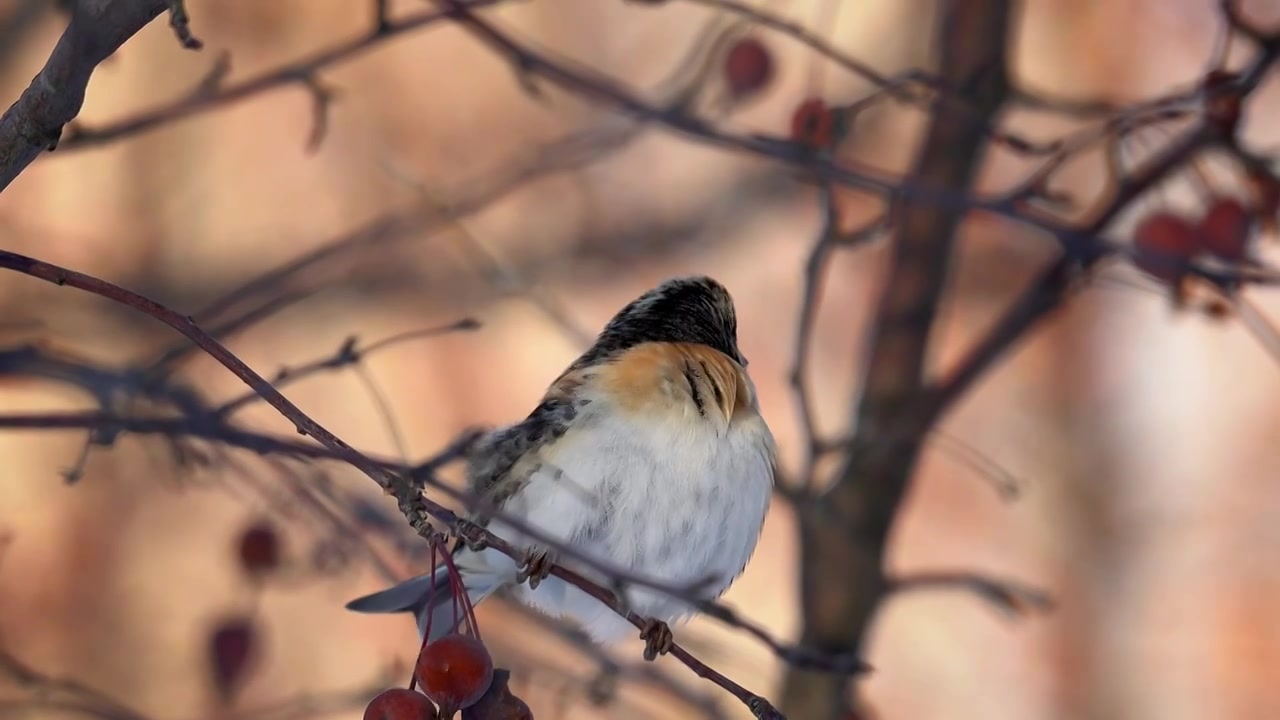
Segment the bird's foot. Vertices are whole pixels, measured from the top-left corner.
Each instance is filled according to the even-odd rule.
[[[517,577],[517,582],[528,582],[530,590],[536,590],[537,586],[550,575],[551,571],[555,564],[554,555],[548,550],[531,550],[521,564],[519,573]]]
[[[484,528],[477,524],[469,521],[464,520],[459,523],[456,530],[457,537],[464,543],[467,548],[473,552],[479,552],[488,547],[488,543],[485,534]]]
[[[654,661],[658,655],[664,655],[668,653],[674,644],[674,638],[669,626],[665,622],[650,618],[646,622],[640,634],[640,638],[646,642],[644,657],[646,661]]]

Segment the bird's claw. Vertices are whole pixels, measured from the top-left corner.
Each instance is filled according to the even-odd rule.
[[[484,536],[485,534],[483,528],[474,523],[464,521],[458,525],[456,532],[458,538],[464,543],[467,548],[473,552],[479,552],[488,547],[488,543]]]
[[[640,634],[640,638],[646,642],[644,657],[646,661],[654,661],[658,655],[664,655],[668,653],[674,644],[673,635],[667,623],[652,618],[647,620]]]
[[[530,590],[536,590],[539,584],[549,576],[555,564],[554,560],[549,552],[544,550],[533,550],[528,553],[521,565],[517,578],[517,582],[528,582]]]

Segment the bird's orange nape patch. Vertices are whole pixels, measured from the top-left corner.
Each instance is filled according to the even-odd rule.
[[[637,346],[604,366],[596,368],[601,386],[624,410],[654,413],[664,407],[674,410],[682,405],[693,402],[690,382],[694,383],[706,407],[717,409],[726,422],[751,406],[750,387],[737,363],[726,355],[709,347],[688,343],[646,343]]]

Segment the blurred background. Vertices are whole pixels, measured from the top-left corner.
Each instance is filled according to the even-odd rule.
[[[274,311],[227,337],[230,348],[263,375],[333,356],[350,335],[366,342],[475,317],[481,329],[406,341],[289,386],[287,395],[320,423],[363,451],[412,462],[439,450],[466,427],[517,421],[617,308],[669,275],[707,273],[725,282],[737,299],[742,345],[788,469],[798,466],[801,434],[789,376],[807,257],[822,223],[817,191],[790,169],[631,122],[533,78],[533,95],[507,63],[458,28],[437,23],[377,43],[317,73],[332,100],[315,150],[312,94],[292,83],[110,142],[68,147],[42,157],[0,196],[0,246],[93,274],[193,315],[248,281],[323,248],[341,248],[210,313],[213,320],[265,304]],[[1273,718],[1279,716],[1280,484],[1280,370],[1264,344],[1238,322],[1180,315],[1132,269],[1110,268],[1108,278],[1038,329],[952,412],[930,446],[893,536],[894,570],[973,570],[1016,579],[1052,593],[1055,610],[1012,619],[965,593],[911,593],[886,604],[870,639],[868,696],[881,720]],[[180,466],[164,439],[129,436],[90,452],[75,486],[61,480],[86,444],[84,431],[0,433],[0,649],[31,668],[96,689],[146,718],[360,716],[362,697],[406,678],[417,644],[409,618],[348,614],[341,604],[386,582],[356,539],[398,575],[421,571],[426,557],[371,481],[339,464],[304,464],[239,452],[211,465]],[[1022,85],[1055,96],[1133,102],[1196,80],[1211,61],[1223,30],[1210,0],[1026,0],[1012,57]],[[372,27],[371,3],[342,0],[188,0],[193,30],[207,48],[184,52],[162,18],[150,24],[96,71],[79,122],[102,128],[185,97],[227,52],[230,85],[353,41]],[[538,718],[697,718],[710,702],[728,717],[746,716],[742,707],[668,658],[644,665],[637,640],[607,651],[622,669],[615,693],[600,678],[600,662],[519,610],[494,601],[478,611],[483,634]],[[561,0],[509,3],[484,15],[551,56],[608,73],[658,105],[685,87],[716,11],[702,4]],[[161,324],[90,296],[8,273],[0,276],[0,350],[40,341],[47,350],[120,371],[184,344]],[[885,247],[882,241],[836,256],[826,282],[809,371],[822,427],[833,434],[847,424]],[[967,225],[938,344],[944,363],[981,332],[1055,250],[1051,242],[1012,224],[978,217]],[[887,75],[933,63],[935,4],[925,0],[776,0],[754,5],[797,23]],[[763,93],[726,109],[706,86],[695,104],[727,132],[786,134],[794,106],[810,95],[848,103],[872,88],[791,38],[761,30],[776,70]],[[795,528],[787,503],[776,501],[755,559],[724,601],[783,640],[796,635]],[[12,103],[43,64],[66,22],[50,1],[0,0],[0,99]],[[759,642],[702,618],[675,634],[712,666],[756,692],[775,695],[784,668]],[[861,118],[841,157],[891,173],[907,169],[925,113],[889,104]],[[236,614],[254,620],[253,670],[229,707],[221,704],[207,660],[210,628]],[[93,398],[66,382],[19,373],[0,379],[0,414],[94,410]],[[261,587],[246,581],[236,559],[237,536],[264,515],[283,528],[286,575]],[[234,398],[244,387],[214,362],[192,354],[174,374],[209,398]],[[1266,89],[1248,110],[1249,135],[1264,147],[1275,141],[1276,94]],[[1018,111],[1007,119],[1030,137],[1054,138],[1080,121]],[[1008,152],[992,152],[980,184],[1007,187],[1031,166]],[[1068,164],[1060,186],[1085,198],[1101,188],[1099,161]],[[263,405],[236,414],[246,427],[287,437],[293,429]],[[876,200],[841,194],[842,223],[849,228],[881,209]],[[346,521],[339,525],[297,498],[317,489]],[[0,711],[55,718],[71,710],[11,702]],[[1280,20],[1277,2],[1250,2],[1253,16]],[[423,2],[391,2],[394,19],[422,13]],[[1280,307],[1261,291],[1250,297],[1265,313]],[[992,488],[1003,481],[1021,488],[1012,502]],[[22,684],[10,666],[0,685]]]

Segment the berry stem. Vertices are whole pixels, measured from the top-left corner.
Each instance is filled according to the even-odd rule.
[[[432,621],[433,613],[428,612],[426,625],[423,631],[423,636],[418,655],[420,657],[428,642]],[[438,568],[437,558],[438,542],[433,540],[431,556],[431,577],[434,578]],[[434,580],[428,591],[427,606],[429,608],[433,607],[434,593]],[[414,690],[417,682],[417,675],[416,671],[411,671],[411,678],[408,687],[409,690]]]
[[[454,564],[451,556],[437,538],[434,542],[443,549],[443,555],[449,571],[455,605],[455,621],[457,621],[457,603],[461,603],[464,616],[467,622],[470,631],[476,639],[482,641],[473,607],[461,581],[461,575]]]

